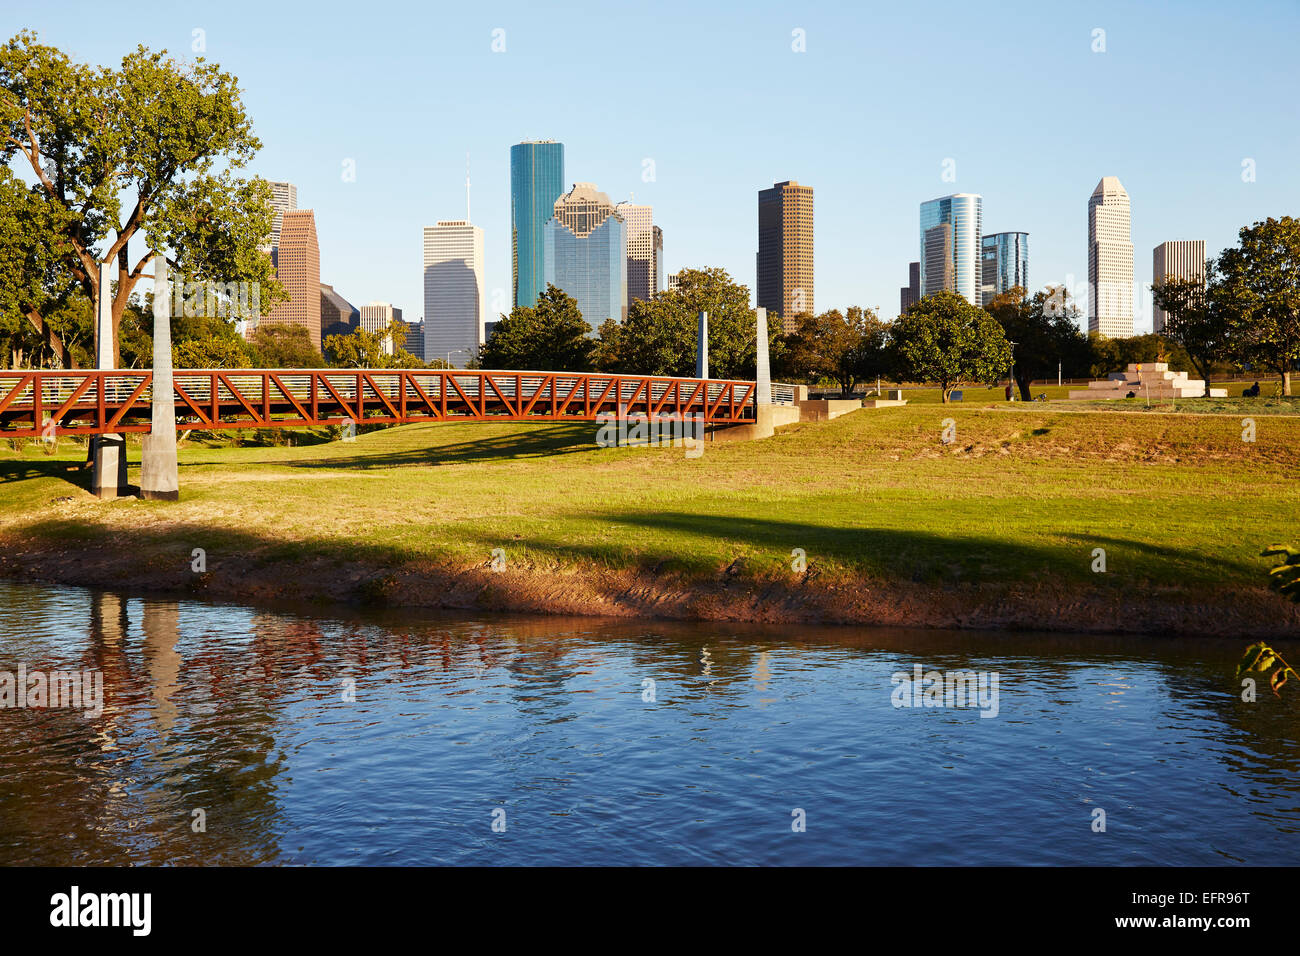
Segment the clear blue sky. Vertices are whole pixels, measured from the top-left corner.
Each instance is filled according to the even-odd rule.
[[[816,189],[816,307],[874,306],[893,317],[909,260],[917,259],[919,202],[955,191],[983,194],[985,231],[1029,231],[1031,284],[1086,280],[1086,203],[1101,176],[1118,175],[1132,198],[1136,277],[1150,282],[1152,246],[1167,239],[1203,238],[1213,253],[1234,242],[1239,226],[1271,215],[1300,214],[1300,67],[1294,56],[1300,6],[1293,0],[1233,5],[1220,2],[904,2],[553,3],[521,2],[212,3],[153,6],[7,1],[7,35],[27,26],[84,61],[115,62],[138,42],[190,57],[194,30],[203,29],[207,57],[237,75],[263,147],[251,171],[297,184],[300,207],[315,209],[324,279],[353,302],[392,301],[412,320],[422,315],[421,228],[465,213],[465,153],[471,157],[474,222],[485,229],[489,303],[501,306],[510,283],[509,146],[523,139],[554,138],[566,143],[566,180],[594,182],[613,198],[650,202],[665,233],[665,274],[684,266],[719,265],[754,290],[757,189],[792,178]],[[1256,182],[1242,182],[1242,161],[1254,159]],[[1141,297],[1137,327],[1149,329],[1147,296]],[[942,181],[944,159],[955,160],[956,182]],[[791,50],[795,29],[805,31],[806,53]],[[355,160],[356,182],[342,181],[343,162]],[[491,50],[496,29],[504,29],[505,53]],[[1105,52],[1092,52],[1097,28],[1105,30]],[[654,182],[642,180],[645,159],[654,160]]]

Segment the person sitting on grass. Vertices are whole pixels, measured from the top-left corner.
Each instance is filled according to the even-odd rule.
[[[1260,385],[1257,380],[1252,386],[1243,390],[1243,397],[1259,397],[1260,393]]]

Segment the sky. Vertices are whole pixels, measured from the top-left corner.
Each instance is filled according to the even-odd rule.
[[[6,37],[26,27],[83,62],[114,64],[138,43],[189,59],[200,54],[236,75],[262,148],[247,172],[297,184],[299,207],[315,210],[323,278],[354,304],[390,301],[411,321],[422,316],[422,227],[465,216],[468,153],[472,221],[486,232],[486,283],[491,313],[508,310],[511,277],[509,147],[529,138],[564,142],[567,182],[593,182],[613,199],[650,203],[664,235],[664,271],[719,265],[754,292],[758,190],[790,178],[815,188],[815,304],[818,311],[858,304],[895,316],[909,261],[918,259],[918,205],[956,191],[982,194],[984,232],[1028,231],[1031,286],[1086,283],[1087,200],[1103,175],[1118,176],[1131,197],[1136,281],[1150,283],[1153,246],[1170,239],[1204,239],[1211,254],[1235,242],[1240,227],[1269,216],[1300,215],[1300,70],[1291,48],[1300,31],[1300,2],[938,2],[620,2],[579,4],[530,2],[203,3],[154,5],[147,13],[102,3],[2,0]],[[1150,331],[1149,295],[1135,299],[1135,331]]]

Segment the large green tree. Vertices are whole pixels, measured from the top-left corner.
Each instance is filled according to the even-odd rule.
[[[756,312],[749,305],[749,288],[734,281],[723,268],[682,269],[677,288],[653,295],[650,301],[635,300],[623,325],[606,333],[602,325],[602,343],[596,350],[602,369],[637,374],[691,377],[695,372],[699,312],[708,312],[710,376],[716,378],[753,379],[757,368]],[[768,331],[770,360],[777,364],[782,348],[779,325],[772,316]]]
[[[1291,374],[1300,356],[1300,220],[1284,215],[1279,219],[1270,218],[1239,230],[1239,246],[1226,249],[1220,254],[1210,295],[1229,316],[1231,336],[1242,358],[1281,374],[1284,395],[1291,396]]]
[[[946,291],[924,297],[900,316],[890,327],[898,372],[905,380],[939,384],[943,402],[949,402],[952,391],[964,385],[995,381],[1009,371],[1011,359],[1011,349],[1000,325],[988,312],[971,304],[962,296]]]
[[[888,327],[871,311],[852,305],[845,314],[836,309],[815,316],[806,314],[800,317],[799,325],[789,339],[786,366],[798,376],[813,381],[827,378],[838,383],[842,396],[849,397],[858,383],[888,371]]]
[[[532,308],[516,306],[508,315],[502,315],[491,336],[481,349],[478,358],[480,367],[486,369],[569,371],[586,371],[591,369],[594,344],[591,328],[584,319],[575,300],[553,285],[549,284]]]
[[[1216,275],[1217,264],[1212,261],[1206,263],[1205,278],[1156,277],[1152,290],[1154,303],[1166,313],[1163,334],[1182,348],[1199,375],[1208,383],[1214,366],[1229,359],[1232,353],[1231,316],[1225,306],[1222,286]]]
[[[1071,301],[1065,287],[1048,287],[1029,298],[1023,288],[1015,287],[993,299],[985,308],[1001,327],[1008,342],[1013,343],[1014,377],[1023,401],[1032,400],[1031,384],[1033,380],[1053,377],[1060,370],[1070,376],[1087,368],[1089,354],[1088,340],[1081,328],[1079,310]]]
[[[201,58],[186,64],[139,46],[117,68],[76,63],[59,49],[39,43],[35,34],[24,30],[0,48],[0,158],[30,175],[25,237],[13,235],[12,217],[0,217],[0,249],[31,243],[50,258],[6,293],[37,326],[50,298],[60,294],[57,272],[62,269],[93,301],[99,294],[98,264],[116,265],[116,281],[110,290],[113,325],[112,355],[118,362],[121,323],[134,290],[155,254],[167,254],[179,280],[259,283],[261,304],[266,310],[285,294],[272,278],[270,260],[260,248],[270,235],[273,216],[268,183],[235,175],[261,147],[242,104],[236,78]],[[29,279],[44,272],[45,287],[37,289]]]

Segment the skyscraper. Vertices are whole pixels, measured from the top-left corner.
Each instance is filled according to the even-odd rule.
[[[1184,280],[1193,280],[1205,285],[1205,240],[1166,241],[1153,249],[1153,288],[1161,285],[1169,277]],[[1153,331],[1161,334],[1164,330],[1168,314],[1156,304],[1153,297]]]
[[[359,310],[344,298],[330,285],[322,283],[320,287],[322,342],[330,335],[349,335],[359,326]]]
[[[276,215],[273,221],[270,246],[273,248],[279,245],[283,216],[285,212],[298,209],[297,202],[296,185],[286,182],[269,182],[272,194],[271,205]]]
[[[974,305],[981,305],[982,266],[981,259],[982,216],[982,197],[977,194],[955,194],[922,203],[920,207],[920,290],[922,297],[941,291],[950,291],[961,295]]]
[[[545,226],[553,215],[555,202],[564,191],[564,144],[547,140],[521,143],[511,147],[511,200],[513,305],[531,307],[545,287]]]
[[[276,305],[270,314],[259,321],[262,326],[301,325],[307,329],[313,345],[319,351],[322,345],[320,256],[313,210],[289,210],[284,212],[275,261],[277,278],[289,293],[289,299]]]
[[[648,301],[653,293],[661,290],[658,268],[658,256],[662,251],[662,231],[653,224],[653,211],[651,206],[624,201],[617,204],[614,209],[624,221],[626,237],[627,281],[628,306],[636,299]]]
[[[920,262],[911,262],[909,266],[909,285],[900,288],[900,315],[920,299]]]
[[[463,365],[476,354],[477,349],[484,341],[484,311],[486,307],[483,230],[466,220],[448,220],[424,229],[424,329],[422,358],[426,361],[450,359],[453,364]]]
[[[403,314],[401,309],[395,307],[390,303],[375,301],[360,307],[359,324],[361,328],[368,332],[378,332],[389,328],[394,320],[403,321]],[[395,345],[390,336],[385,336],[382,346],[382,351],[387,355],[395,354]]]
[[[1117,177],[1107,176],[1101,179],[1089,200],[1088,215],[1088,330],[1112,338],[1133,336],[1133,300],[1134,252],[1131,240],[1131,218],[1130,199]]]
[[[1005,293],[1015,286],[1029,292],[1028,265],[1028,234],[1023,232],[1003,232],[982,236],[982,305],[987,305],[998,295]]]
[[[757,306],[780,315],[787,333],[794,330],[798,313],[814,313],[814,189],[792,180],[778,183],[758,192],[758,251],[756,256],[757,276]]]
[[[576,300],[585,320],[595,329],[608,317],[622,322],[626,315],[628,298],[627,287],[626,225],[607,196],[590,183],[576,183],[571,191],[555,200],[552,219],[545,226],[545,281],[563,290]]]

